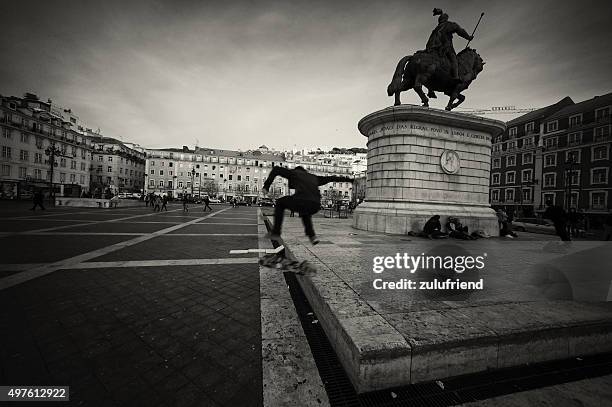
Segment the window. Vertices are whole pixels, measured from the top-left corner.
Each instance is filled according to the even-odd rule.
[[[11,139],[12,137],[10,129],[8,129],[4,128],[3,131],[3,137],[7,139]]]
[[[19,178],[21,178],[25,179],[27,176],[27,168],[25,167],[20,167],[19,170]]]
[[[150,171],[150,175],[154,175],[155,174],[155,170],[151,169]]]
[[[553,148],[557,146],[557,137],[549,137],[545,139],[544,140],[544,146],[547,148]]]
[[[103,161],[103,156],[98,156],[98,161],[101,162]]]
[[[78,167],[76,166],[77,162],[73,160],[71,160],[71,169],[75,169]]]
[[[608,179],[608,168],[606,167],[603,167],[599,168],[593,168],[591,171],[591,184],[606,184]]]
[[[556,166],[556,154],[548,154],[544,156],[544,167]]]
[[[60,183],[65,183],[66,181],[66,174],[64,173],[60,173]]]
[[[544,186],[547,187],[555,187],[556,185],[556,173],[547,173],[545,174],[544,175]]]
[[[506,166],[515,166],[516,164],[516,155],[510,155],[506,157]]]
[[[2,158],[12,158],[12,151],[11,147],[2,146]]]
[[[241,175],[237,175],[237,181],[241,181]]]
[[[497,190],[492,190],[492,201],[496,202],[499,201],[499,190],[495,189]]]
[[[155,185],[155,180],[151,179],[149,181],[149,186],[154,187]]]
[[[164,175],[164,171],[163,170],[159,170],[159,175],[162,176]]]
[[[229,180],[231,181],[233,177],[233,175],[231,174],[229,174],[228,177]]]
[[[523,140],[523,147],[527,148],[528,147],[533,146],[534,142],[534,137],[525,137]]]
[[[558,130],[558,121],[547,122],[547,132],[553,132]]]
[[[591,194],[591,208],[594,209],[606,209],[607,193],[604,191],[593,191],[589,194]]]
[[[20,160],[23,161],[29,161],[29,155],[28,151],[24,150],[20,150]]]
[[[522,192],[522,201],[525,202],[530,202],[531,200],[531,189],[523,189]]]
[[[153,166],[155,166],[155,161],[150,161],[150,165]]]
[[[178,187],[181,188],[183,187],[183,181],[179,181],[178,183]]]
[[[35,169],[34,172],[34,178],[38,179],[38,180],[42,179],[42,170],[38,169]]]
[[[80,175],[80,184],[84,184],[85,182],[85,177],[84,175]]]
[[[575,132],[577,133],[572,133],[568,134],[568,145],[571,145],[569,146],[580,144],[582,140],[582,133],[580,132]]]
[[[99,173],[103,171],[103,169],[102,165],[98,165],[97,168],[97,172]]]
[[[107,172],[110,172],[108,173],[112,172],[112,166],[108,166],[107,168]]]
[[[108,162],[112,162],[113,161],[113,157],[112,156],[108,156],[107,159]]]
[[[159,180],[159,184],[157,184],[161,187],[165,186],[164,185],[164,180]]]
[[[72,184],[76,183],[76,175],[74,174],[70,174],[70,181]]]
[[[84,171],[86,170],[86,166],[85,162],[81,162],[80,164],[80,168],[83,172]]]
[[[596,110],[595,112],[596,122],[600,122],[605,121],[610,119],[610,107],[604,107],[606,108],[601,108]]]
[[[532,164],[533,162],[533,154],[531,153],[524,153],[522,157],[522,160],[523,164]]]
[[[566,162],[580,163],[580,151],[578,150],[574,150],[570,151],[566,151]]]
[[[514,202],[514,189],[506,189],[506,196],[505,201],[508,202]]]
[[[5,176],[10,176],[11,174],[11,166],[9,165],[2,165],[2,175]]]
[[[514,171],[510,171],[505,174],[506,182],[506,184],[511,184],[515,183],[515,173]]]
[[[570,178],[569,183],[572,185],[579,185],[580,181],[580,170],[574,170],[570,172],[572,173],[570,174],[569,175],[569,171],[565,174],[568,174]]]
[[[581,125],[582,121],[582,114],[577,114],[579,115],[570,116],[569,119],[569,127],[571,128],[576,127]]]
[[[547,193],[543,194],[543,201],[546,203],[550,202],[553,206],[555,204],[556,200],[556,194],[554,193]]]
[[[592,154],[593,160],[604,160],[608,159],[608,148],[607,144],[602,146],[597,146],[592,148]]]
[[[516,141],[509,141],[508,144],[508,150],[512,150],[516,148],[517,144]]]
[[[530,122],[525,125],[525,133],[528,134],[534,132],[535,124],[534,122]]]
[[[66,168],[67,164],[66,159],[64,158],[60,158],[60,167]]]
[[[510,127],[508,133],[510,138],[516,137],[517,133],[517,129],[516,127],[512,127],[511,129]]]
[[[28,134],[22,132],[21,135],[20,139],[22,143],[29,143],[29,138]]]
[[[527,169],[522,171],[522,182],[531,182],[532,178],[532,171],[531,169]]]
[[[608,137],[610,133],[610,127],[608,126],[601,126],[603,127],[599,127],[595,128],[594,133],[594,142],[596,142],[605,141]]]

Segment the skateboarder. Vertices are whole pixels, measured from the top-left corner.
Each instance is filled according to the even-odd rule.
[[[315,233],[312,222],[312,216],[319,211],[321,203],[321,198],[319,187],[330,182],[353,182],[352,178],[337,176],[318,176],[310,173],[300,166],[292,170],[284,167],[275,166],[270,173],[262,188],[266,194],[269,188],[276,176],[280,176],[288,179],[290,188],[295,190],[295,194],[291,196],[286,196],[281,198],[276,201],[273,229],[270,234],[271,239],[279,239],[281,232],[285,209],[294,210],[300,214],[305,229],[305,233],[309,238],[312,244],[315,245],[320,242]]]

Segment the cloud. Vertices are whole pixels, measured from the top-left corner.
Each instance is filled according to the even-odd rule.
[[[153,147],[193,145],[197,138],[202,146],[245,149],[263,144],[280,148],[299,146],[366,145],[355,126],[362,116],[393,103],[385,91],[399,57],[423,48],[435,22],[430,5],[419,2],[227,2],[169,1],[99,2],[57,1],[32,5],[28,3],[3,4],[1,12],[9,17],[0,44],[6,64],[0,64],[0,93],[18,95],[29,90],[73,108],[91,128],[101,128],[105,134]],[[470,1],[458,6],[456,2],[437,3],[469,32],[483,9],[486,13],[473,44],[487,61],[485,70],[466,92],[466,106],[479,107],[507,105],[540,107],[570,94],[577,101],[612,90],[612,55],[608,42],[611,28],[605,20],[612,10],[608,2],[582,2],[578,4],[547,2],[534,4]],[[418,103],[418,97],[411,91],[402,95],[405,103]],[[444,107],[447,97],[439,98],[434,106]],[[465,45],[465,40],[455,39],[457,51]]]

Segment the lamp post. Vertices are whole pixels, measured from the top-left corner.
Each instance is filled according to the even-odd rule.
[[[57,164],[55,161],[55,156],[62,156],[61,150],[55,146],[54,141],[50,146],[45,149],[45,154],[49,157],[50,171],[50,178],[49,182],[50,184],[49,197],[53,205],[55,205],[54,192],[53,182],[54,168]]]
[[[566,200],[567,204],[567,210],[570,211],[571,207],[572,183],[573,171],[575,161],[572,153],[566,162],[566,188],[567,196]]]
[[[193,199],[194,184],[195,174],[195,168],[192,168],[191,174],[192,178],[191,189],[191,195]]]

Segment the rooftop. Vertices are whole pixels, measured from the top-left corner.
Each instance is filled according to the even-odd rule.
[[[507,126],[510,127],[514,125],[525,123],[546,117],[561,109],[574,104],[573,100],[569,96],[568,95],[554,104],[541,108],[518,117],[511,120],[507,122]]]
[[[612,105],[612,92],[604,95],[599,96],[571,105],[567,106],[551,115],[548,119],[556,119],[587,111],[594,110],[598,108]]]

